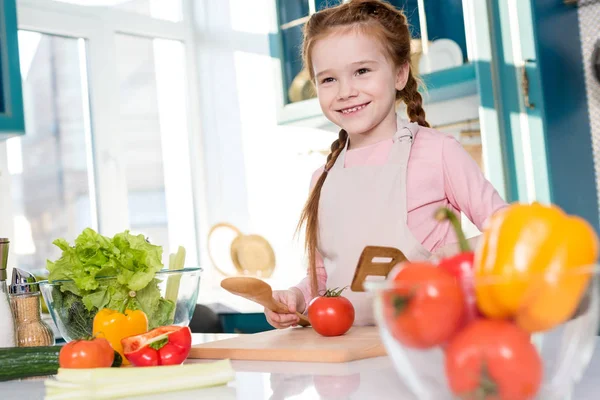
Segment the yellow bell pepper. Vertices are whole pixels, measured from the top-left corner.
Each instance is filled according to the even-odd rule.
[[[124,366],[130,364],[124,355],[121,339],[132,336],[148,332],[148,320],[146,314],[140,310],[113,310],[105,308],[99,311],[95,316],[93,322],[93,335],[97,337],[102,337],[107,339],[115,351],[116,351],[122,356]]]
[[[587,287],[593,272],[593,265],[598,259],[598,238],[594,230],[584,219],[564,213],[559,207],[534,204],[513,204],[493,215],[484,230],[475,255],[475,288],[478,308],[486,317],[501,319],[511,318],[522,328],[530,332],[545,331],[568,320],[575,312]]]

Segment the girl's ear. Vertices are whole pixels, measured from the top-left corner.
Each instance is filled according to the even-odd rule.
[[[397,70],[395,88],[398,92],[404,89],[406,85],[408,79],[410,64],[407,62],[400,66]]]

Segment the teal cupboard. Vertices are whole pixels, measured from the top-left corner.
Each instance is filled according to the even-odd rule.
[[[12,136],[23,134],[25,130],[22,89],[19,58],[17,22],[16,0],[0,0],[0,139],[5,139]]]

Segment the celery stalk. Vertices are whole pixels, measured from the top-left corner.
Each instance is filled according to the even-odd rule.
[[[170,377],[169,380],[150,380],[114,383],[103,382],[102,384],[94,383],[80,386],[82,390],[69,390],[46,397],[47,400],[54,400],[68,398],[75,398],[68,395],[76,392],[79,398],[94,399],[115,399],[132,396],[139,396],[151,394],[157,394],[176,391],[204,388],[225,384],[233,379],[233,373],[221,372],[210,376],[188,376]]]
[[[165,297],[166,300],[171,300],[176,306],[181,276],[181,274],[169,276],[167,282],[166,292]],[[169,258],[169,270],[179,270],[184,267],[186,252],[184,247],[179,246],[178,250],[176,254],[171,254]],[[173,320],[176,307],[174,307],[170,317],[171,320]]]
[[[151,380],[174,376],[194,375],[192,376],[209,375],[216,371],[227,370],[231,370],[231,364],[229,360],[215,361],[217,362],[187,364],[172,366],[142,367],[110,368],[74,369],[59,368],[56,378],[60,382],[83,383],[93,381],[129,382],[135,380]]]
[[[75,370],[60,369],[57,375],[58,383],[52,379],[46,381],[46,400],[64,400],[77,398],[96,399],[115,399],[123,397],[165,393],[175,391],[205,388],[225,384],[233,379],[235,373],[228,359],[208,364],[191,364],[173,367],[157,367],[123,368],[117,369],[103,368],[95,369],[96,373],[92,370],[78,370],[90,372],[86,374],[71,373]],[[77,384],[72,380],[77,379]],[[67,382],[61,381],[67,378]]]

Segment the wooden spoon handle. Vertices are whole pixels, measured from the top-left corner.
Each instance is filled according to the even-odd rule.
[[[275,312],[280,313],[289,313],[289,310],[287,306],[279,302],[274,299],[272,299],[272,303],[273,307],[266,307],[268,308]],[[300,318],[299,325],[302,326],[310,326],[310,322],[306,316],[296,311],[296,315]]]
[[[300,320],[299,323],[299,325],[304,327],[309,326],[311,325],[307,317],[304,315],[297,312],[296,313]]]

